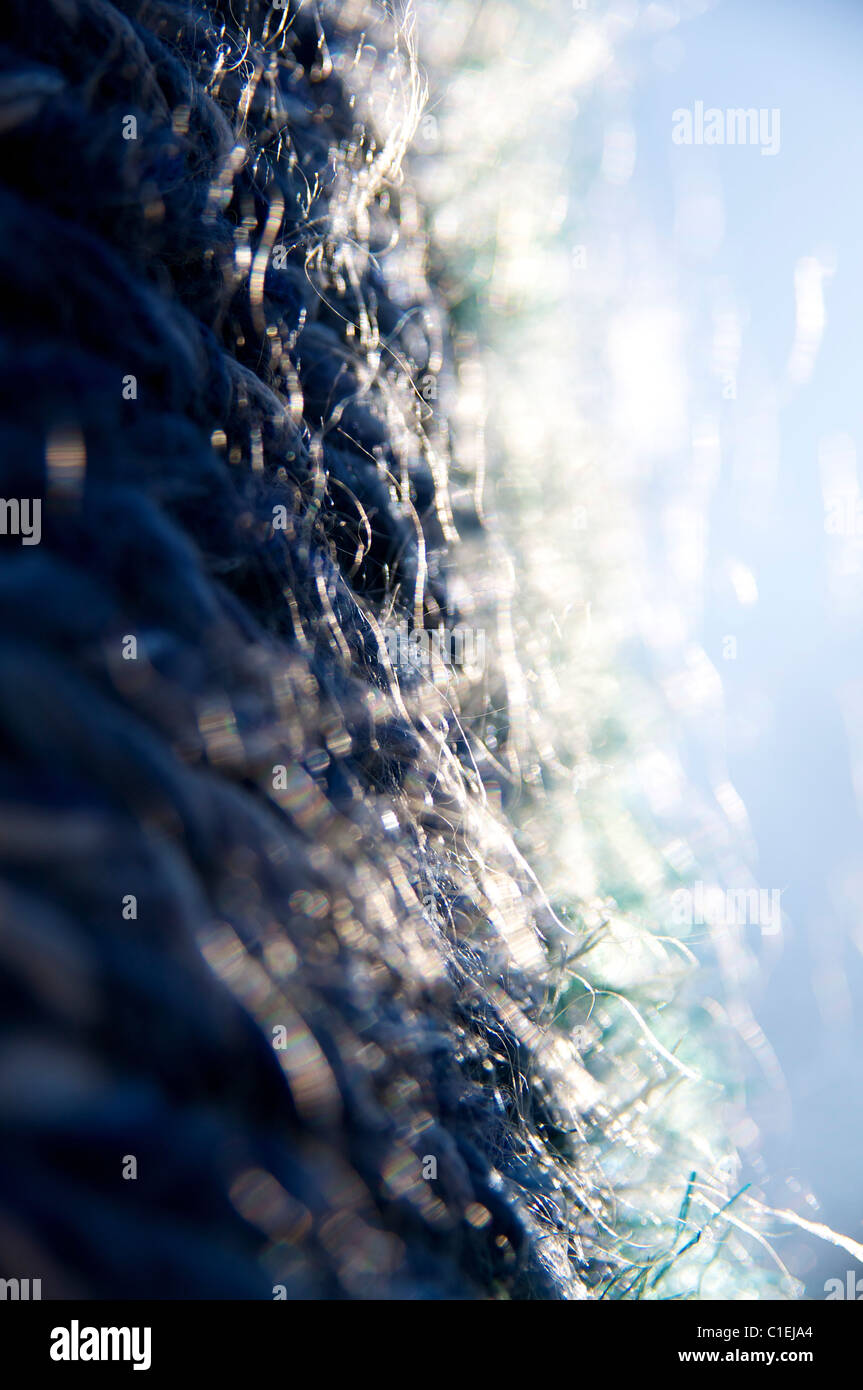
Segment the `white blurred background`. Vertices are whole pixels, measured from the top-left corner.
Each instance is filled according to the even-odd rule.
[[[721,703],[678,709],[676,744],[685,776],[711,802],[722,787],[757,885],[782,891],[783,932],[775,939],[746,926],[762,968],[745,985],[769,1044],[763,1060],[773,1085],[751,1089],[750,1113],[759,1130],[767,1192],[783,1207],[811,1190],[809,1213],[857,1239],[863,1238],[863,839],[863,509],[856,520],[863,417],[863,194],[859,177],[863,115],[863,12],[855,3],[722,0],[714,5],[612,4],[606,14],[618,31],[614,62],[592,94],[604,131],[603,165],[584,196],[585,284],[576,301],[615,303],[606,340],[606,383],[599,404],[617,441],[615,466],[638,515],[642,609],[629,651],[653,683],[706,658],[721,681]],[[779,109],[782,143],[774,156],[750,146],[679,146],[670,139],[673,111],[705,107]],[[824,1281],[855,1261],[816,1241],[789,1256],[812,1298],[824,1297]],[[601,279],[589,274],[592,249]]]

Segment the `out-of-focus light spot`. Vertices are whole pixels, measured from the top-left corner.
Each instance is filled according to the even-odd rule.
[[[756,603],[758,599],[758,589],[756,580],[750,568],[738,560],[733,560],[729,566],[729,577],[737,599],[743,605],[748,606]]]
[[[647,795],[653,810],[659,814],[665,814],[671,811],[679,799],[683,791],[682,773],[679,764],[666,752],[658,748],[654,748],[638,759],[637,766],[639,780]]]
[[[291,894],[288,903],[291,912],[308,917],[314,920],[322,920],[329,914],[330,906],[329,898],[324,893],[317,891],[298,890]]]
[[[714,787],[714,793],[716,800],[731,823],[741,829],[748,828],[748,818],[744,802],[730,781],[725,781]]]
[[[465,1219],[475,1228],[480,1229],[489,1224],[491,1220],[491,1216],[487,1209],[482,1205],[478,1203],[470,1203],[465,1211]]]
[[[230,1190],[230,1200],[243,1218],[275,1240],[285,1241],[289,1245],[298,1242],[308,1234],[312,1226],[312,1217],[307,1208],[290,1196],[271,1174],[259,1169],[248,1169],[238,1176]]]
[[[814,257],[804,257],[795,265],[794,282],[796,309],[796,322],[795,337],[788,366],[788,377],[793,384],[800,385],[808,381],[811,377],[823,334],[826,318],[823,289],[823,280],[833,274],[834,267],[823,263]]]
[[[672,868],[682,877],[689,873],[695,868],[696,860],[689,845],[683,839],[675,838],[666,844],[663,848],[663,855]]]
[[[608,352],[613,379],[617,419],[621,420],[624,436],[644,450],[660,451],[674,447],[680,442],[684,425],[684,381],[680,358],[681,319],[679,314],[667,305],[659,303],[634,307],[619,314],[611,322],[608,338]]]
[[[82,491],[86,467],[86,450],[83,436],[76,426],[59,427],[49,435],[46,445],[46,467],[49,491],[60,501],[77,499]]]
[[[699,711],[703,714],[707,708],[719,709],[721,702],[721,683],[717,670],[701,647],[692,645],[685,654],[684,668],[663,681],[663,686],[670,703],[681,713],[693,714]]]

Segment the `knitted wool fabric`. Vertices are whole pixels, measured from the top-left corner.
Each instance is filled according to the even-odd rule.
[[[1,495],[41,503],[39,545],[0,537],[0,992],[0,1250],[3,1274],[42,1277],[43,1297],[588,1297],[616,1267],[611,1195],[588,1138],[609,1121],[598,1087],[551,1013],[553,921],[483,784],[494,760],[460,716],[472,675],[412,662],[390,633],[448,630],[471,616],[450,597],[461,544],[483,531],[474,488],[454,451],[447,415],[457,368],[445,316],[426,278],[423,223],[401,163],[421,109],[421,83],[409,43],[383,7],[358,4],[173,3],[169,0],[8,0],[0,56]],[[498,758],[508,739],[505,708],[497,721]]]

